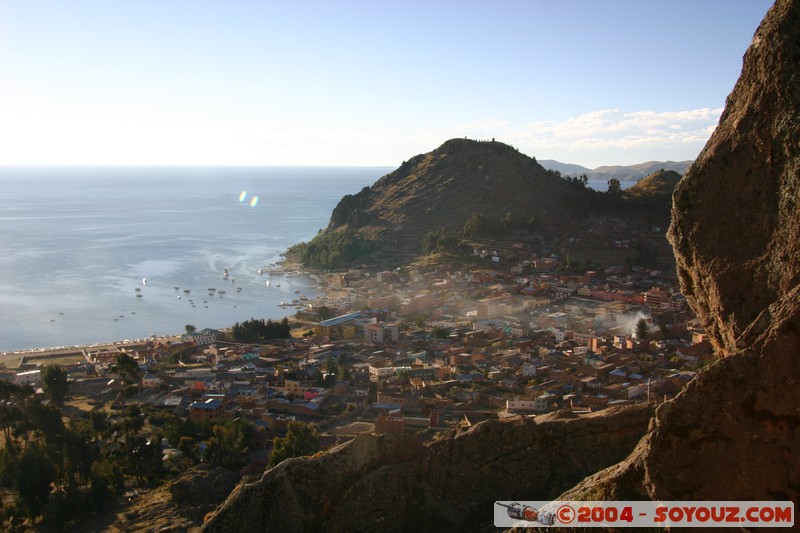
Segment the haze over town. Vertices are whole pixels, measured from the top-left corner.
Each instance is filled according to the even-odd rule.
[[[109,4],[100,2],[4,2],[0,23],[0,142],[4,145],[0,165],[125,164],[226,165],[398,165],[412,154],[423,153],[450,137],[497,138],[533,156],[593,167],[656,160],[694,159],[716,125],[726,97],[741,68],[741,57],[771,1],[718,1],[654,3],[614,2],[406,2],[393,4],[358,2],[190,2]]]

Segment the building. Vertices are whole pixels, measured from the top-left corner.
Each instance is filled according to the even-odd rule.
[[[327,337],[333,340],[342,340],[355,338],[356,332],[355,321],[362,316],[361,312],[354,312],[322,321],[317,325],[315,333],[320,336]]]
[[[405,421],[403,415],[398,413],[393,413],[381,413],[375,421],[375,432],[378,434],[403,434],[405,430]]]
[[[557,396],[549,393],[544,393],[534,399],[534,411],[538,413],[545,413],[549,411]]]
[[[400,311],[401,314],[407,316],[417,314],[425,314],[429,313],[433,305],[433,299],[430,293],[422,293],[414,296],[407,300],[401,302]]]
[[[161,386],[163,382],[160,378],[155,375],[150,373],[146,373],[142,378],[142,388],[157,388]]]
[[[542,412],[537,408],[537,404],[536,400],[507,400],[506,405],[506,410],[510,413],[514,413],[535,412],[535,411]]]
[[[207,400],[196,401],[189,405],[189,414],[191,421],[200,422],[208,420],[218,420],[224,416],[224,407],[222,401],[216,398],[206,399]]]
[[[369,368],[370,380],[377,383],[381,379],[389,378],[395,374],[397,369],[393,367],[377,367],[370,365]]]
[[[203,346],[215,343],[222,335],[218,330],[207,328],[202,330],[186,334],[182,336],[182,339],[194,342],[198,346]]]
[[[305,386],[301,381],[297,380],[293,380],[285,379],[284,384],[283,391],[286,393],[299,398],[304,397],[304,393],[312,387],[308,386]]]
[[[665,291],[658,288],[654,287],[644,293],[644,300],[645,304],[654,309],[664,309],[669,307],[670,299],[670,295]]]
[[[382,322],[378,322],[368,324],[363,327],[364,331],[364,341],[380,344],[386,342],[396,342],[399,338],[399,327],[397,323],[391,323],[387,324]]]

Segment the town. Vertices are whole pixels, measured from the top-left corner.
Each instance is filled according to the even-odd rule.
[[[589,413],[625,403],[659,403],[674,397],[714,355],[713,348],[680,294],[673,268],[663,268],[651,258],[667,246],[662,229],[630,230],[613,223],[591,235],[572,229],[541,240],[472,242],[469,257],[440,255],[387,271],[353,267],[345,271],[304,273],[325,289],[318,298],[292,301],[297,313],[278,322],[253,319],[221,330],[188,324],[181,335],[67,349],[6,354],[3,378],[30,392],[3,392],[5,406],[20,409],[34,420],[50,401],[61,408],[70,425],[59,430],[93,442],[87,465],[99,465],[85,481],[73,480],[91,509],[103,509],[112,491],[119,505],[130,506],[151,489],[199,464],[237,474],[230,483],[247,474],[258,474],[290,457],[314,454],[355,439],[359,434],[407,434],[425,443],[490,418],[535,418],[553,412]],[[44,511],[44,520],[86,520],[69,503],[59,512],[38,509],[19,494],[29,519]],[[582,241],[606,248],[603,266],[587,257]],[[6,448],[14,450],[20,421],[9,419]],[[301,265],[285,263],[281,274],[299,275]],[[50,488],[43,487],[41,497],[48,498]]]
[[[99,398],[123,384],[112,379],[119,355],[126,354],[140,366],[139,391],[131,401],[159,407],[196,422],[245,419],[256,427],[262,460],[268,455],[274,438],[284,436],[290,422],[301,421],[318,427],[321,449],[345,442],[361,432],[438,432],[492,417],[531,416],[557,410],[592,411],[625,402],[660,402],[675,396],[700,367],[713,359],[713,351],[678,291],[674,273],[622,265],[599,270],[565,271],[563,258],[530,254],[521,243],[513,243],[501,251],[474,249],[475,259],[484,267],[462,270],[420,266],[373,273],[363,268],[327,275],[328,293],[292,316],[293,336],[256,343],[231,342],[225,331],[190,327],[181,338],[152,340],[81,351],[82,362],[65,366],[72,393]],[[12,378],[18,383],[39,384],[42,370],[34,363],[21,363]]]

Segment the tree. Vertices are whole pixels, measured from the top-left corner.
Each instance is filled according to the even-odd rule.
[[[323,305],[318,308],[319,321],[323,321],[334,317],[334,312],[328,307]]]
[[[612,178],[607,182],[608,188],[607,192],[615,196],[620,194],[622,190],[620,182],[617,178]]]
[[[51,491],[51,484],[55,479],[55,466],[45,452],[39,446],[27,446],[20,456],[15,483],[19,498],[19,502],[29,518],[34,519],[42,513]]]
[[[275,466],[284,460],[289,458],[315,454],[320,449],[319,434],[317,429],[314,425],[301,422],[290,422],[288,426],[286,437],[274,439],[274,447],[270,457],[270,465]]]
[[[342,356],[337,360],[336,377],[337,379],[343,381],[349,381],[351,377],[351,373],[350,366],[346,360],[346,356]]]
[[[46,365],[42,373],[42,387],[45,394],[48,397],[54,402],[58,404],[62,403],[68,392],[69,388],[66,371],[57,364]]]
[[[432,331],[432,333],[433,337],[437,338],[442,339],[448,338],[449,334],[449,332],[446,328],[439,326],[435,326]]]
[[[135,392],[141,373],[137,362],[131,357],[124,352],[117,357],[115,365],[112,366],[111,370],[117,374],[123,382],[125,391],[127,393]]]
[[[60,448],[61,440],[65,431],[65,426],[62,418],[63,414],[59,408],[51,405],[41,403],[38,398],[27,400],[24,410],[25,420],[28,426],[26,429],[34,429],[40,432],[43,437],[46,444],[55,448]]]
[[[209,440],[204,459],[212,465],[232,470],[238,470],[247,464],[248,450],[254,429],[250,424],[241,420],[228,421],[223,425],[213,425],[213,436]]]
[[[644,318],[640,318],[636,325],[636,336],[638,340],[642,341],[646,340],[649,329],[647,322]]]
[[[187,335],[190,335],[196,332],[197,329],[196,326],[195,326],[191,324],[187,324],[186,326],[185,324],[185,330]]]
[[[187,436],[181,436],[177,447],[182,453],[185,457],[189,459],[193,462],[196,462],[197,458],[198,445],[196,441],[193,437]]]
[[[130,435],[125,438],[121,451],[121,461],[127,474],[141,481],[147,481],[151,482],[161,476],[163,472],[162,455],[162,449],[160,440],[154,436],[148,438],[143,435]]]
[[[486,216],[482,213],[474,213],[465,223],[462,232],[465,237],[474,237],[486,233],[489,229],[489,224]]]

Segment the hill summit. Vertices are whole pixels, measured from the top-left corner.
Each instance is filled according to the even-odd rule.
[[[524,242],[536,231],[541,239],[567,225],[574,228],[576,221],[586,229],[593,217],[612,217],[645,226],[668,226],[672,191],[680,176],[674,171],[658,171],[628,191],[617,190],[604,193],[588,188],[585,177],[567,177],[541,166],[537,160],[502,142],[473,140],[457,138],[449,140],[433,151],[413,157],[398,168],[356,194],[344,196],[333,211],[328,226],[310,242],[296,245],[287,254],[314,268],[337,268],[357,260],[361,263],[386,266],[398,266],[434,249],[458,255],[467,253],[469,239],[476,237],[492,240],[512,238]]]
[[[475,212],[481,212],[489,216],[501,216],[508,212],[533,211],[562,206],[585,191],[578,190],[552,172],[547,171],[532,158],[501,142],[451,139],[433,151],[413,158],[405,162],[397,169],[355,195],[344,197],[333,211],[328,229],[332,230],[345,225],[367,228],[374,232],[396,231],[403,229],[407,232],[417,227],[457,229]]]
[[[432,230],[442,233],[459,232],[473,216],[480,215],[491,221],[498,221],[502,218],[526,221],[535,216],[576,216],[602,208],[602,194],[587,188],[585,183],[577,178],[561,178],[559,173],[546,170],[533,158],[506,144],[496,141],[479,141],[459,138],[449,140],[433,151],[410,158],[398,168],[356,194],[344,196],[333,211],[327,228],[311,242],[294,250],[313,266],[334,266],[366,254],[399,260],[421,253],[423,237]]]

